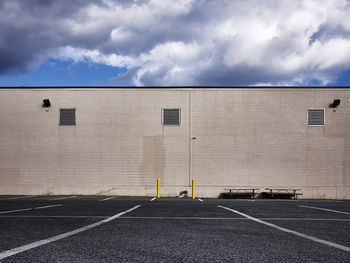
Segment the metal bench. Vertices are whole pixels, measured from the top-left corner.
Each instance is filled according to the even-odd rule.
[[[233,195],[245,195],[250,196],[251,199],[254,199],[255,197],[255,191],[260,189],[254,188],[227,188],[229,189],[224,189],[225,191],[229,191],[229,196],[231,199]]]
[[[276,195],[280,195],[292,197],[292,198],[297,199],[298,194],[299,195],[302,195],[302,193],[298,193],[297,191],[301,191],[301,189],[297,189],[283,188],[266,188],[264,189],[269,191],[263,193],[270,195],[272,199]]]

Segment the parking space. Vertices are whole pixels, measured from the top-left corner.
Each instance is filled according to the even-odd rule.
[[[281,201],[277,200],[261,201],[206,199],[202,201],[189,199],[162,198],[153,200],[148,197],[142,198],[104,197],[98,196],[76,197],[54,200],[59,197],[37,197],[0,200],[0,258],[5,262],[275,262],[350,262],[350,226],[349,201]],[[48,206],[47,208],[18,211],[1,214],[1,212],[35,207]],[[327,210],[341,211],[346,213],[338,213]],[[308,207],[324,208],[329,210],[316,209]]]
[[[282,216],[285,218],[290,218],[311,219],[320,218],[320,216],[324,219],[331,219],[335,217],[334,212],[329,212],[323,211],[319,209],[313,209],[310,207],[328,208],[332,208],[338,211],[347,211],[349,208],[345,208],[345,204],[349,205],[349,203],[343,202],[337,202],[331,203],[328,201],[324,202],[320,201],[316,203],[315,201],[308,201],[290,200],[286,201],[278,200],[267,201],[263,200],[257,200],[254,202],[234,201],[235,208],[241,212],[246,213],[254,217],[261,218],[278,218]],[[215,204],[219,204],[224,206],[232,204],[232,200],[224,202],[220,201],[218,202],[213,200],[212,203]]]

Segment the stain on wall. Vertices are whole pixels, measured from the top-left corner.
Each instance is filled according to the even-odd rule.
[[[154,183],[157,178],[161,178],[160,179],[162,183],[164,181],[165,159],[165,153],[163,137],[162,135],[158,135],[154,136],[143,136],[143,160],[142,164],[140,168],[141,178],[141,183],[146,185]]]

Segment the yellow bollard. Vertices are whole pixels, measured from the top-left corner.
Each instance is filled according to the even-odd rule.
[[[160,180],[161,179],[157,178],[157,198],[160,198]]]
[[[195,199],[195,181],[193,178],[192,183],[192,199]]]

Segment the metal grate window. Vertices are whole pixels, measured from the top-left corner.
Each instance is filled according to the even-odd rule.
[[[325,109],[308,109],[308,125],[311,126],[324,126],[325,124]]]
[[[181,109],[179,108],[174,108],[172,109],[162,109],[162,125],[180,125],[181,119]]]
[[[59,124],[60,126],[65,125],[76,125],[76,119],[75,112],[75,108],[71,108],[73,109],[60,109],[60,120]]]

